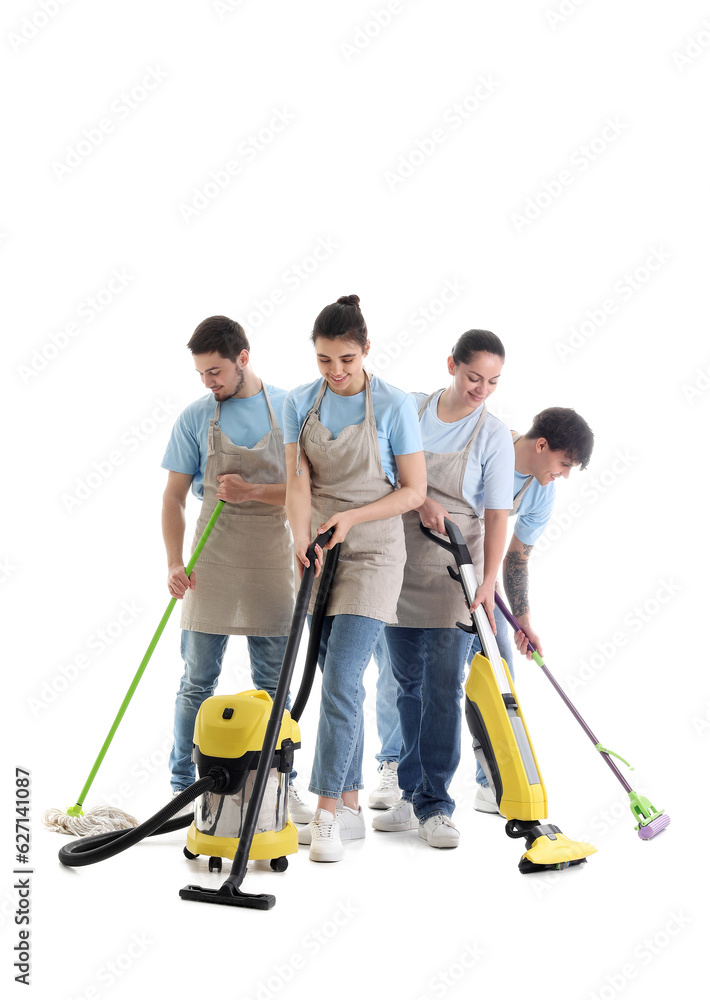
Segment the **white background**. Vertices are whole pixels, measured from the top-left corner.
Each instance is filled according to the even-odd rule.
[[[707,549],[701,534],[710,360],[706,322],[710,9],[706,3],[518,2],[289,3],[136,1],[3,4],[3,201],[0,218],[5,360],[2,377],[5,483],[1,547],[5,672],[11,679],[2,799],[13,813],[14,765],[32,770],[33,987],[36,997],[124,997],[160,985],[182,996],[206,993],[228,997],[385,994],[405,998],[500,994],[567,998],[662,997],[701,970],[707,817],[704,771],[710,737],[710,702],[697,616],[705,611]],[[536,550],[530,597],[549,663],[603,743],[635,763],[631,784],[672,815],[671,827],[649,844],[639,841],[622,790],[540,672],[518,661],[518,688],[547,783],[551,821],[599,848],[587,865],[558,875],[520,876],[520,846],[504,836],[500,819],[473,813],[473,761],[467,734],[454,787],[462,845],[454,852],[433,852],[415,836],[370,835],[336,866],[316,866],[301,852],[284,875],[250,870],[245,889],[276,892],[277,906],[267,914],[180,901],[177,890],[187,882],[220,885],[203,860],[185,862],[180,835],[145,844],[96,868],[67,871],[55,861],[60,838],[40,827],[41,811],[73,804],[168,599],[159,518],[165,474],[159,466],[173,419],[202,390],[184,345],[203,317],[223,312],[245,324],[257,373],[287,389],[317,376],[308,336],[318,310],[350,291],[360,295],[380,374],[404,389],[430,391],[446,383],[445,358],[458,335],[472,326],[493,329],[507,345],[507,363],[491,409],[521,431],[545,405],[574,405],[597,434],[593,462],[559,488],[555,520]],[[87,807],[112,798],[144,820],[166,800],[172,705],[180,671],[176,615],[157,649],[88,798]],[[3,827],[2,978],[12,983],[14,845],[11,824]],[[219,691],[249,687],[245,649],[233,641]],[[318,691],[304,716],[300,770],[308,774]],[[368,698],[368,755],[377,750]],[[366,792],[376,779],[370,755]]]

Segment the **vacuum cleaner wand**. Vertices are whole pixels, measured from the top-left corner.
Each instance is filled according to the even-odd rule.
[[[521,632],[526,637],[528,647],[536,664],[541,668],[558,693],[584,730],[624,788],[631,800],[631,810],[638,823],[637,829],[639,837],[643,840],[650,840],[668,826],[671,818],[662,810],[658,812],[648,799],[636,793],[609,755],[618,756],[602,746],[598,739],[549,670],[533,643],[498,593],[495,592],[495,601],[502,614],[515,630]]]
[[[266,893],[256,894],[242,892],[240,886],[245,876],[251,847],[275,749],[281,727],[294,667],[305,623],[315,572],[315,546],[324,547],[333,535],[333,528],[317,537],[307,550],[309,565],[303,571],[281,669],[250,798],[238,846],[229,876],[218,890],[189,885],[180,890],[179,895],[183,899],[266,910],[275,906],[275,896]]]

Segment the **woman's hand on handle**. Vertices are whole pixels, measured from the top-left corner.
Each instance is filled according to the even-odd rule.
[[[447,535],[444,523],[444,518],[451,519],[448,512],[440,503],[428,497],[423,504],[417,509],[423,526],[429,529],[437,532],[443,535]]]
[[[344,511],[334,515],[326,522],[320,525],[319,530],[319,534],[327,531],[331,528],[335,529],[328,543],[324,546],[326,550],[330,550],[337,544],[343,541],[354,524],[358,523],[357,508]]]
[[[498,634],[497,633],[494,617],[495,603],[495,581],[488,583],[484,581],[477,589],[475,598],[470,608],[471,612],[475,611],[482,604],[488,618],[494,635]]]
[[[295,549],[300,580],[303,575],[303,570],[309,566],[310,562],[307,555],[307,551],[310,545],[310,540],[296,545]],[[319,545],[315,545],[315,572],[314,577],[317,578],[320,574],[323,563],[323,551]]]

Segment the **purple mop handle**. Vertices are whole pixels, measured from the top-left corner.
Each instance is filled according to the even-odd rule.
[[[600,745],[600,742],[587,724],[549,670],[532,642],[527,636],[525,631],[496,591],[495,596],[496,605],[509,623],[516,631],[520,631],[526,636],[529,650],[533,653],[533,657],[538,665],[544,672],[563,700],[596,747]],[[633,791],[631,786],[607,753],[600,751],[605,760],[625,789],[629,793]]]

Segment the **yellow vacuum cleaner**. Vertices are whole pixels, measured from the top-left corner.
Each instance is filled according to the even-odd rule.
[[[333,529],[318,536],[307,551],[310,565],[303,572],[274,700],[266,692],[253,690],[234,695],[209,697],[201,706],[195,723],[193,755],[199,778],[140,826],[127,830],[115,831],[74,841],[59,850],[59,860],[68,867],[86,866],[113,857],[147,837],[189,827],[184,853],[189,859],[208,854],[210,871],[221,870],[223,857],[233,860],[229,877],[219,889],[189,885],[180,890],[180,898],[268,910],[276,903],[272,893],[244,893],[241,888],[249,859],[268,859],[273,870],[283,872],[288,866],[287,855],[298,852],[297,831],[288,814],[288,776],[293,767],[293,753],[300,745],[300,732],[297,722],[308,700],[316,668],[322,627],[339,554],[339,544],[328,552],[314,608],[302,681],[290,713],[285,707],[308,608],[314,576],[316,544],[322,548],[332,537]],[[194,817],[177,815],[194,802]]]
[[[195,801],[193,821],[188,829],[185,856],[192,859],[200,855],[209,855],[209,871],[221,871],[223,858],[233,859],[238,848],[261,754],[273,702],[266,691],[252,690],[233,695],[210,697],[201,706],[195,723],[193,759],[201,776],[215,766],[225,768],[232,777],[227,791],[205,790]],[[288,865],[287,856],[298,851],[297,829],[288,814],[288,775],[293,766],[293,751],[300,747],[300,729],[288,711],[284,711],[249,853],[251,859],[269,860],[273,871],[284,871]]]
[[[542,822],[547,815],[547,797],[539,767],[508,667],[501,657],[485,609],[480,605],[471,615],[471,624],[457,623],[458,627],[479,637],[482,651],[474,656],[466,686],[466,717],[473,739],[474,752],[495,794],[499,810],[507,820],[505,829],[509,838],[525,838],[526,850],[519,863],[521,873],[561,869],[587,862],[585,858],[597,851],[591,844],[569,840],[555,825]],[[460,530],[450,519],[444,519],[449,542],[422,526],[423,533],[454,556],[458,569],[448,568],[450,576],[462,585],[468,608],[473,603],[478,585],[472,560]]]

